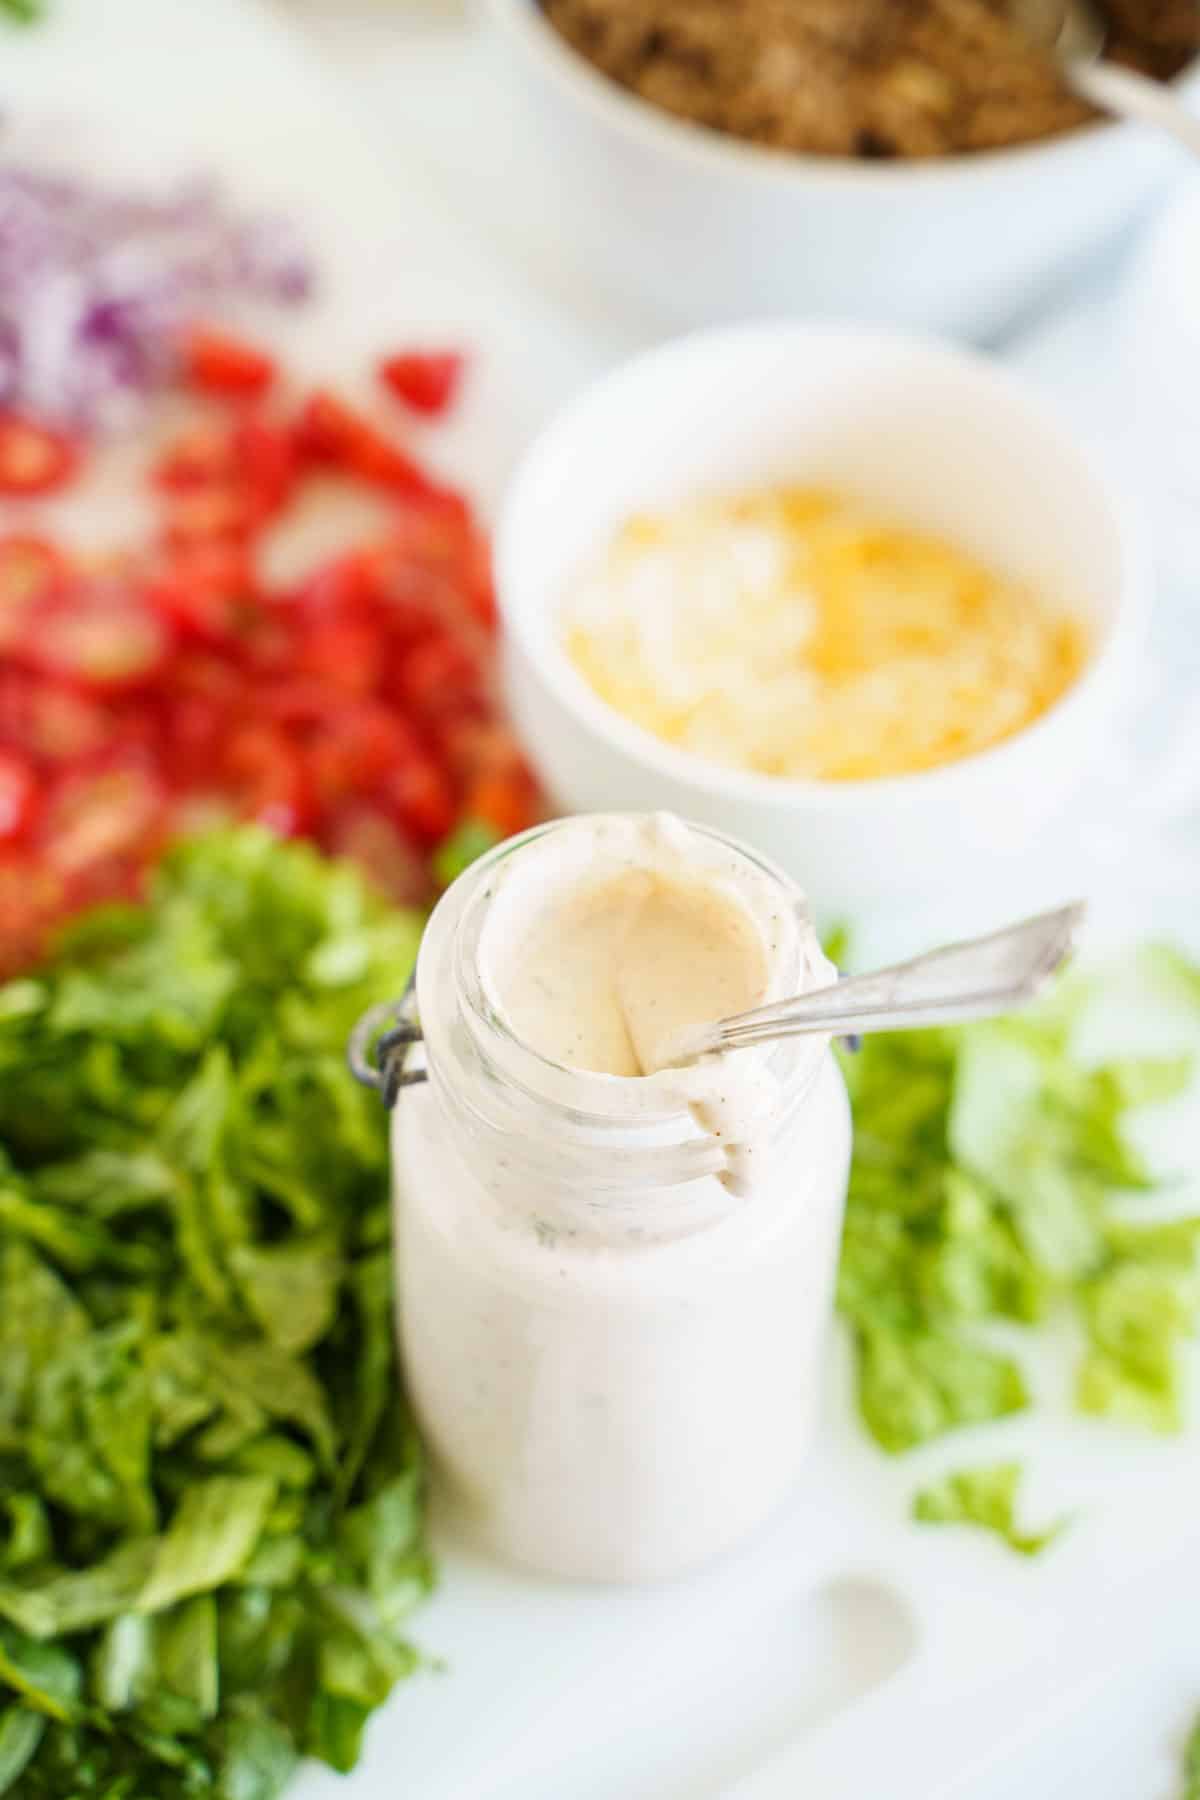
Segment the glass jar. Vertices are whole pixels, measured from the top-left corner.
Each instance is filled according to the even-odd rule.
[[[777,1509],[797,1479],[815,1418],[851,1138],[845,1090],[826,1040],[801,1039],[738,1055],[768,1057],[780,1103],[760,1134],[749,1174],[688,1109],[666,1110],[641,1079],[599,1076],[549,1063],[517,1040],[486,999],[478,964],[479,935],[503,864],[566,822],[536,829],[472,866],[441,900],[426,931],[417,965],[416,996],[424,1042],[413,1054],[429,1079],[403,1087],[393,1124],[401,1338],[409,1392],[445,1493],[474,1536],[505,1557],[565,1577],[630,1581],[674,1575],[733,1545]],[[742,859],[797,920],[791,992],[826,977],[802,895],[780,872],[711,832],[694,832],[696,845]]]

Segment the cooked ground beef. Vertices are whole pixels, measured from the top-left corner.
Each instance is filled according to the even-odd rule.
[[[916,158],[992,148],[1043,138],[1071,129],[1093,117],[1088,107],[1064,90],[1049,56],[1030,46],[1006,17],[1005,0],[541,0],[548,18],[567,40],[602,72],[651,103],[698,124],[778,149],[843,156]],[[1109,0],[1109,56],[1165,80],[1200,52],[1200,5],[1196,0]]]

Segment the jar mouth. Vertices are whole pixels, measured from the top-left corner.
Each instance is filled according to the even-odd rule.
[[[521,1039],[489,995],[479,968],[479,940],[497,887],[518,858],[559,832],[594,833],[646,823],[646,815],[605,814],[540,825],[482,857],[443,895],[425,930],[415,976],[428,1083],[453,1141],[515,1212],[548,1205],[574,1231],[600,1239],[633,1199],[637,1231],[650,1230],[653,1218],[687,1219],[687,1228],[725,1216],[791,1143],[827,1054],[826,1038],[797,1038],[716,1060],[721,1073],[752,1078],[751,1106],[743,1114],[738,1079],[728,1091],[738,1116],[714,1117],[727,1095],[710,1087],[699,1098],[654,1076],[633,1077],[590,1072],[555,1062]],[[833,969],[821,953],[803,895],[791,878],[757,853],[717,832],[674,822],[690,853],[729,864],[731,854],[759,885],[793,955],[776,973],[792,992],[833,980]]]
[[[454,974],[466,1028],[480,1056],[535,1101],[548,1102],[585,1124],[665,1123],[689,1109],[674,1069],[635,1075],[614,1074],[572,1066],[549,1057],[517,1033],[481,966],[481,947],[493,904],[515,859],[558,836],[619,832],[629,826],[629,815],[613,814],[550,821],[503,843],[473,866],[466,879],[471,883],[455,928],[453,948]],[[716,831],[689,823],[686,832],[697,870],[727,871],[732,863],[759,910],[747,909],[765,934],[767,904],[776,912],[781,896],[787,916],[782,946],[774,946],[763,1003],[788,997],[833,978],[821,952],[805,896],[788,875],[751,848]],[[744,1069],[752,1065],[794,1082],[817,1045],[793,1042],[738,1051]]]

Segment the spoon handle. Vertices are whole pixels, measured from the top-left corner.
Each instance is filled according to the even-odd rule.
[[[1087,61],[1068,58],[1062,64],[1064,76],[1072,90],[1102,111],[1151,126],[1172,136],[1194,155],[1200,156],[1200,121],[1168,85],[1138,72],[1104,61]]]
[[[993,1016],[1032,1000],[1072,950],[1085,910],[1083,902],[1076,902],[975,940],[934,950],[913,960],[689,1031],[687,1050],[691,1056],[813,1033],[848,1033],[907,1028]]]

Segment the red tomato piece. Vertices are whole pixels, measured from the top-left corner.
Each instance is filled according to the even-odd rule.
[[[181,491],[230,481],[237,473],[237,457],[233,437],[226,425],[202,424],[185,431],[170,444],[154,466],[150,476],[154,485],[169,492]]]
[[[448,489],[439,489],[435,493],[400,499],[386,540],[371,553],[381,587],[386,591],[389,579],[397,574],[410,574],[417,569],[451,575],[462,562],[465,548],[473,534],[469,505],[462,496]]]
[[[174,697],[166,709],[162,725],[160,753],[166,775],[172,783],[184,788],[213,781],[229,732],[229,712],[216,702],[194,694]]]
[[[271,725],[249,724],[235,730],[227,746],[224,763],[228,783],[239,811],[284,837],[302,834],[312,826],[314,815],[311,788],[299,753],[282,731]]]
[[[202,539],[175,547],[162,566],[147,583],[146,594],[149,603],[184,636],[214,642],[235,640],[248,613],[256,606],[256,586],[251,559],[244,544]]]
[[[178,787],[210,788],[218,782],[223,758],[232,727],[244,723],[248,712],[244,675],[234,664],[219,657],[192,651],[176,659],[162,707],[160,735],[161,753],[167,778]]]
[[[64,682],[43,678],[26,670],[13,669],[0,674],[0,738],[39,760],[60,763],[94,754],[110,743],[116,731],[110,707]]]
[[[54,870],[72,879],[111,861],[149,853],[156,846],[164,820],[165,791],[159,780],[141,760],[108,758],[95,765],[70,768],[51,785],[42,816],[39,837],[45,859]]]
[[[161,618],[131,596],[110,606],[68,601],[41,616],[31,634],[30,653],[44,670],[96,690],[112,691],[144,684],[163,668],[171,650],[171,635]]]
[[[80,459],[76,445],[60,432],[14,413],[4,412],[0,414],[0,494],[12,496],[35,496],[55,491],[66,485],[76,472]]]
[[[65,884],[61,876],[48,868],[40,857],[25,850],[0,848],[0,977],[15,973],[35,960],[41,951],[46,932],[65,905]]]
[[[489,634],[495,634],[499,624],[499,611],[493,576],[490,546],[482,533],[473,531],[466,549],[461,575],[467,603],[474,616]]]
[[[322,680],[339,693],[366,696],[374,690],[384,666],[384,649],[379,631],[367,621],[334,616],[314,621],[302,635],[296,660],[296,669],[302,675]]]
[[[531,779],[522,769],[508,768],[481,773],[468,789],[463,808],[464,815],[487,823],[503,838],[514,835],[535,823],[537,818],[536,793]]]
[[[436,844],[449,833],[455,822],[457,810],[451,785],[445,773],[427,754],[422,753],[399,764],[380,785],[380,796],[387,811],[418,842],[427,846]]]
[[[346,857],[357,863],[380,889],[400,905],[424,905],[432,897],[433,885],[426,857],[394,822],[372,805],[351,805],[337,814],[323,835],[324,846],[332,854]]]
[[[298,474],[296,448],[292,434],[283,428],[257,416],[248,416],[238,421],[233,433],[233,447],[239,473],[248,493],[255,522],[259,523],[276,515],[289,499]]]
[[[164,538],[169,547],[186,549],[201,542],[236,542],[245,537],[258,522],[252,498],[241,481],[233,480],[171,492],[165,509]]]
[[[0,538],[0,651],[19,647],[27,625],[44,604],[61,593],[67,577],[69,565],[65,556],[46,540],[31,536],[12,535]]]
[[[302,456],[378,486],[406,495],[434,493],[439,489],[418,463],[369,421],[330,392],[321,390],[313,394],[301,411],[296,431],[296,444]]]
[[[294,603],[297,609],[307,614],[328,613],[349,613],[359,617],[364,609],[376,603],[370,568],[369,553],[353,551],[335,557],[320,566],[302,581],[295,592]]]
[[[194,327],[187,333],[183,348],[183,373],[185,382],[198,391],[225,396],[240,397],[260,395],[272,384],[276,373],[276,364],[268,354],[234,336],[206,327]]]
[[[231,802],[219,793],[200,789],[178,796],[171,808],[169,835],[175,837],[194,835],[228,826],[237,821]]]
[[[214,651],[196,647],[177,658],[171,672],[170,697],[172,701],[180,697],[201,697],[234,713],[245,702],[245,681],[243,673],[229,658]]]
[[[396,768],[421,754],[418,741],[406,721],[385,707],[368,702],[345,708],[325,718],[307,753],[314,789],[322,806],[329,807],[381,787]]]
[[[332,699],[325,684],[319,680],[296,678],[291,680],[284,672],[278,679],[258,689],[255,695],[255,707],[262,715],[296,735],[298,740],[305,743],[322,733],[329,718]]]
[[[464,356],[458,352],[408,351],[388,357],[378,366],[381,379],[397,397],[413,410],[429,416],[438,416],[445,412],[457,394],[464,366]]]
[[[424,718],[434,718],[442,711],[453,710],[481,693],[481,673],[477,662],[463,642],[444,633],[420,643],[402,655],[392,677],[392,682],[398,695]]]
[[[10,842],[27,836],[36,818],[40,796],[40,781],[34,765],[25,757],[0,747],[0,842]]]
[[[468,712],[450,712],[433,721],[430,730],[439,754],[460,787],[465,789],[485,770],[506,770],[523,766],[520,749],[511,730],[503,724]]]

